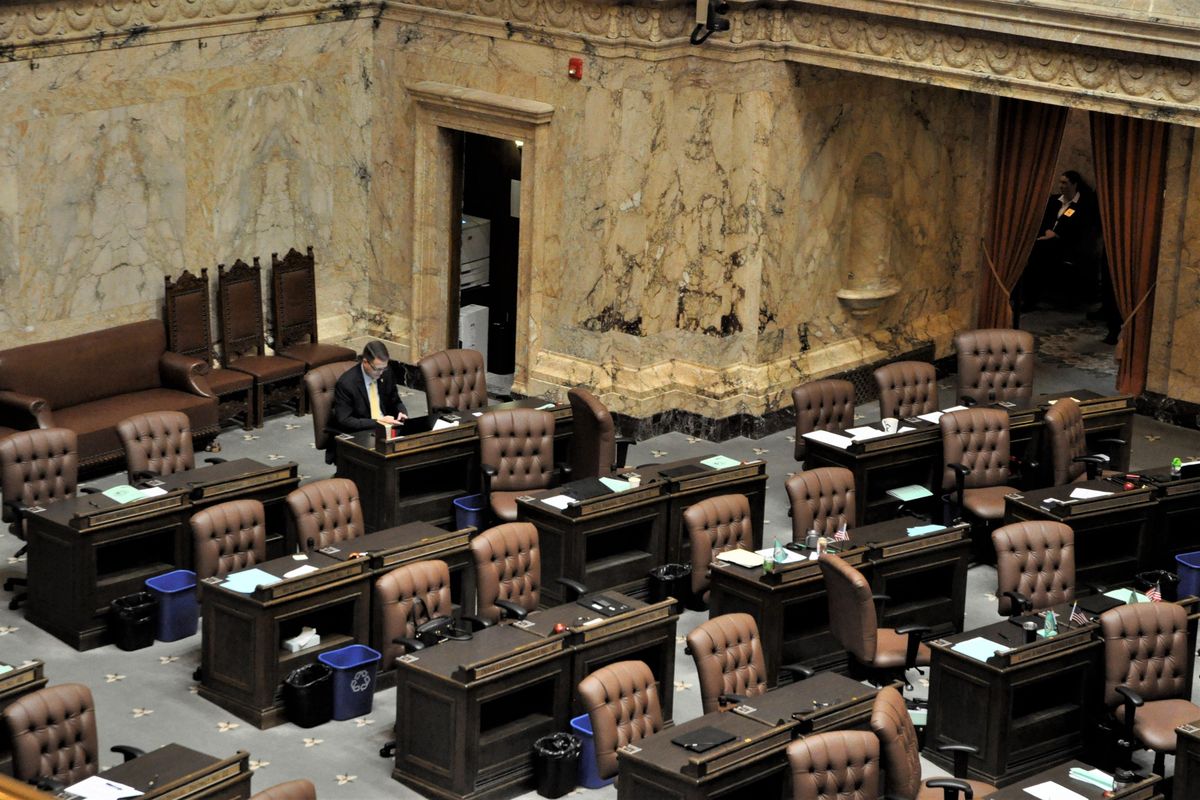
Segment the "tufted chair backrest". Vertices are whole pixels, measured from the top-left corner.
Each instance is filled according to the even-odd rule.
[[[300,549],[306,551],[323,548],[338,542],[353,540],[363,535],[365,530],[358,490],[353,481],[342,478],[331,478],[314,481],[299,487],[288,494],[286,498]]]
[[[1081,410],[1077,402],[1070,398],[1061,398],[1045,412],[1044,423],[1049,437],[1053,475],[1053,485],[1057,486],[1070,483],[1086,472],[1086,463],[1072,460],[1087,454],[1086,431]]]
[[[882,366],[874,371],[874,376],[879,392],[880,418],[903,418],[931,412],[938,409],[938,390],[935,366],[926,362],[904,361]]]
[[[275,785],[253,795],[251,800],[318,800],[314,784],[306,779],[297,779]]]
[[[424,379],[427,402],[430,412],[442,409],[452,409],[460,411],[482,408],[488,405],[486,370],[482,354],[474,350],[453,349],[438,352],[424,357],[417,363]]]
[[[684,525],[690,539],[692,568],[692,591],[698,596],[702,596],[707,592],[709,583],[708,574],[709,566],[719,553],[739,547],[750,549],[753,545],[753,526],[749,501],[743,494],[731,494],[707,498],[688,507],[683,514]]]
[[[116,428],[125,450],[127,467],[131,482],[134,473],[141,471],[150,471],[163,476],[194,468],[195,464],[192,438],[189,419],[185,413],[176,411],[159,411],[134,416],[121,421]]]
[[[576,480],[583,478],[609,476],[616,460],[616,444],[615,425],[609,411],[594,395],[582,388],[573,388],[567,393],[572,410],[573,429],[570,446],[571,479]]]
[[[920,744],[912,720],[902,696],[895,688],[889,686],[881,689],[876,696],[869,721],[870,727],[880,741],[884,772],[885,789],[887,794],[897,797],[916,798],[921,788]]]
[[[483,413],[478,419],[481,464],[496,468],[498,474],[492,478],[492,489],[503,491],[515,491],[549,487],[554,477],[554,418],[552,412],[518,408]]]
[[[818,430],[837,431],[853,425],[856,394],[853,384],[849,381],[837,379],[826,379],[803,384],[794,388],[792,394],[796,422],[795,445],[795,460],[803,460],[806,452],[806,445],[802,434]]]
[[[1035,362],[1034,337],[1030,332],[1010,329],[981,329],[960,333],[955,339],[958,367],[959,395],[972,398],[981,403],[1000,401],[1014,402],[1019,406],[1028,406],[1032,399]]]
[[[348,370],[357,367],[357,361],[341,361],[316,367],[306,372],[303,378],[313,421],[315,447],[319,450],[326,450],[329,445],[330,437],[328,424],[332,409],[336,384],[339,378]]]
[[[579,697],[590,718],[594,736],[598,773],[601,778],[611,777],[617,773],[617,750],[651,735],[664,728],[657,683],[648,665],[641,661],[621,661],[603,667],[584,678],[577,687]]]
[[[838,643],[862,663],[869,664],[874,661],[877,647],[878,624],[871,588],[861,572],[836,555],[824,554],[817,560],[823,575],[830,613],[829,617],[830,631]]]
[[[1110,707],[1120,705],[1124,699],[1114,690],[1121,685],[1131,688],[1147,701],[1186,697],[1188,660],[1187,615],[1182,607],[1174,603],[1160,602],[1118,606],[1103,613],[1100,618],[1101,633],[1105,644],[1105,704]]]
[[[453,610],[450,587],[449,567],[445,561],[430,560],[406,564],[388,572],[375,582],[374,591],[375,607],[378,611],[377,622],[380,628],[378,641],[382,644],[384,669],[390,668],[396,658],[404,654],[404,646],[393,642],[396,637],[414,638],[418,626],[436,617],[451,617]]]
[[[223,578],[229,573],[244,569],[266,560],[266,541],[265,512],[262,502],[252,499],[238,499],[203,509],[190,517],[190,525],[193,536],[195,568],[198,580],[214,577]]]
[[[3,710],[2,716],[11,744],[14,778],[27,782],[48,778],[70,785],[99,772],[99,746],[93,698],[89,688],[81,684],[69,683],[50,686],[20,697]]]
[[[494,622],[500,619],[501,613],[495,602],[498,598],[516,603],[528,611],[536,610],[540,596],[541,570],[537,528],[531,523],[517,522],[499,525],[484,531],[471,541],[477,581],[478,615],[486,620]]]
[[[24,539],[23,527],[14,521],[7,504],[18,503],[28,506],[37,506],[74,496],[76,490],[78,465],[77,438],[74,431],[66,428],[49,428],[18,431],[0,440],[0,496],[5,504],[2,512],[4,521],[13,522],[12,533]]]
[[[785,481],[785,487],[791,504],[793,541],[802,541],[810,529],[814,529],[822,536],[831,537],[844,521],[849,529],[855,526],[855,488],[853,472],[843,467],[823,467],[794,474]]]
[[[723,709],[718,697],[724,694],[734,694],[750,697],[762,694],[768,690],[763,649],[757,625],[751,614],[731,613],[714,617],[693,629],[687,636],[687,645],[697,668],[704,714]]]
[[[880,745],[875,735],[868,731],[839,730],[812,735],[795,740],[786,748],[792,775],[793,800],[877,800],[880,796]]]
[[[943,445],[944,464],[959,463],[971,471],[965,478],[965,489],[1004,485],[1009,476],[1010,447],[1008,414],[1004,410],[988,408],[975,408],[943,414],[939,421]],[[956,484],[954,471],[946,466],[943,473],[943,489],[954,489]]]
[[[1006,616],[1012,613],[1012,598],[1003,596],[1003,592],[1016,591],[1029,598],[1035,611],[1074,601],[1075,567],[1074,537],[1073,530],[1065,524],[1053,521],[1034,520],[1014,523],[997,529],[991,534],[997,557],[997,593],[999,601],[999,613]]]

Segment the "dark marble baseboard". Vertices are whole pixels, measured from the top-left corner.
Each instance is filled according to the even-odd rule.
[[[1176,399],[1157,393],[1146,391],[1135,398],[1136,412],[1170,424],[1193,429],[1200,429],[1200,404]]]

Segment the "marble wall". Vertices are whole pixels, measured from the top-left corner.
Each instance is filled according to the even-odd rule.
[[[0,64],[0,279],[6,300],[0,308],[0,334],[6,345],[49,339],[160,314],[164,276],[208,266],[215,290],[216,264],[258,256],[268,269],[272,252],[313,245],[322,273],[318,303],[323,335],[337,337],[350,331],[350,310],[366,304],[370,254],[366,213],[371,181],[371,24],[364,20],[234,34]]]

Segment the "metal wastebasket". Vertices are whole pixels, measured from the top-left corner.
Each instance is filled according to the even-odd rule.
[[[576,788],[578,775],[581,744],[579,737],[572,734],[562,732],[539,738],[534,744],[534,771],[536,790],[541,797],[552,798],[559,798]]]
[[[691,587],[692,569],[690,565],[675,563],[669,563],[654,568],[649,572],[648,599],[651,603],[659,602],[669,597],[673,597],[676,601],[675,611],[679,611],[681,606],[690,605],[692,596]]]
[[[149,592],[138,592],[113,600],[110,609],[110,634],[113,641],[120,649],[130,651],[149,647],[155,640],[155,621],[158,605],[158,598]]]

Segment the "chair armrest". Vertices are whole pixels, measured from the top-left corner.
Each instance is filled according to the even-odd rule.
[[[881,616],[886,603],[892,599],[889,595],[881,593],[872,593],[872,600],[875,606],[877,616]]]
[[[954,800],[961,795],[966,800],[973,800],[973,789],[966,781],[952,778],[933,778],[924,782],[925,786],[936,789],[939,788],[943,789],[945,800]]]
[[[528,613],[524,608],[517,604],[507,600],[496,599],[495,605],[501,609],[502,617],[511,619],[522,620],[526,618]]]
[[[51,408],[45,399],[9,390],[0,390],[0,421],[11,421],[19,424],[11,426],[20,429],[26,429],[31,427],[46,428],[53,425]]]
[[[574,600],[587,592],[587,587],[581,582],[565,577],[559,577],[554,580],[575,594]]]
[[[147,469],[148,470],[139,470],[131,472],[129,476],[131,483],[136,483],[142,481],[158,478],[160,474],[155,471]]]
[[[460,620],[469,624],[473,630],[477,631],[490,627],[494,624],[478,616],[464,614],[460,616]]]
[[[116,745],[111,748],[111,752],[121,754],[126,762],[132,760],[145,754],[144,750],[134,747],[126,745]]]
[[[905,662],[906,670],[916,667],[916,661],[923,635],[930,633],[933,629],[928,625],[910,624],[895,629],[897,634],[907,636],[907,642]]]
[[[795,682],[808,679],[815,675],[815,670],[807,665],[796,663],[791,664],[786,664],[778,666],[778,672],[782,674],[786,673],[792,675]]]
[[[491,485],[493,480],[498,474],[498,468],[484,463],[481,467],[481,471],[483,478],[483,492],[485,497],[489,497],[491,492]]]
[[[572,472],[571,464],[563,463],[558,463],[555,467],[556,479],[558,483],[565,483],[570,481]]]
[[[31,782],[31,785],[40,790],[51,795],[56,796],[66,788],[68,784],[50,777],[42,777]]]
[[[219,457],[207,457],[203,459],[205,463],[211,464],[215,464],[226,463],[227,459]]]
[[[963,744],[950,744],[937,747],[939,752],[953,754],[953,774],[955,778],[962,779],[967,778],[967,772],[969,757],[978,754],[978,750],[975,746]]]
[[[1002,593],[1002,597],[1008,597],[1012,600],[1013,604],[1014,613],[1010,613],[1010,616],[1016,616],[1026,611],[1032,610],[1032,602],[1028,597],[1017,591],[1006,591]]]
[[[964,478],[972,471],[964,465],[959,463],[949,463],[944,465],[955,472],[956,476]]]
[[[210,365],[202,359],[183,355],[170,351],[165,351],[160,358],[159,365],[160,379],[164,387],[186,392],[205,397],[215,397],[205,376],[211,371]]]
[[[978,401],[976,398],[966,395],[962,395],[959,399],[961,405],[967,406],[968,408],[972,407],[978,403]]]
[[[392,643],[403,645],[407,653],[425,649],[426,645],[418,640],[412,638],[401,636],[399,636],[392,639]]]
[[[102,492],[98,488],[89,486],[77,486],[76,492],[84,494],[97,494]]]
[[[736,705],[744,704],[748,702],[749,698],[743,695],[732,693],[723,693],[718,696],[718,701],[723,704]]]
[[[1114,438],[1107,438],[1095,440],[1095,444],[1102,444],[1122,447],[1129,443],[1124,439],[1112,437]]]
[[[631,437],[618,437],[615,439],[616,449],[616,460],[613,465],[613,471],[623,468],[626,463],[629,449],[631,445],[636,444],[636,440]]]

